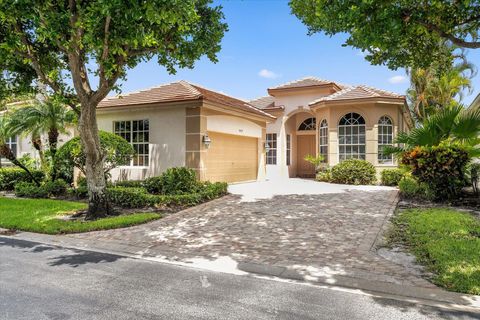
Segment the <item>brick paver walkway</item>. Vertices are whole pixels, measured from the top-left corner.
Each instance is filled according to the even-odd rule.
[[[211,261],[227,257],[230,261],[255,263],[286,267],[311,277],[331,277],[333,283],[336,275],[408,285],[432,287],[430,283],[409,272],[404,268],[380,257],[372,250],[375,240],[388,216],[395,207],[397,191],[360,191],[354,190],[341,193],[313,195],[285,195],[254,202],[241,202],[239,196],[231,195],[197,207],[172,215],[151,223],[130,228],[71,235],[69,237],[115,243],[137,249],[137,254],[146,254],[170,260],[186,262],[201,259]]]

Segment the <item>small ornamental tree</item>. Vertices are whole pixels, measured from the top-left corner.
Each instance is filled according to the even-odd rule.
[[[128,165],[135,154],[134,150],[130,143],[123,138],[115,134],[103,131],[99,131],[100,143],[102,153],[105,157],[104,161],[103,174],[105,177],[114,168],[123,165]],[[75,137],[67,142],[58,149],[56,156],[57,157],[56,164],[71,168],[76,167],[85,175],[87,171],[86,168],[86,155],[83,147],[81,143],[80,137]]]
[[[443,44],[448,41],[461,48],[480,48],[478,33],[480,26],[480,18],[478,1],[469,0],[463,1],[450,1],[386,0],[382,1],[352,0],[333,1],[329,0],[290,0],[290,6],[293,12],[308,28],[310,35],[321,31],[330,36],[337,34],[348,33],[345,45],[352,46],[366,52],[366,59],[373,64],[386,64],[391,68],[418,66],[424,68],[434,61],[449,59],[450,53]]]
[[[94,218],[102,214],[109,214],[111,210],[106,191],[106,182],[103,172],[105,155],[101,147],[96,119],[96,107],[110,91],[117,89],[118,79],[125,79],[126,71],[140,63],[154,58],[170,73],[174,73],[177,67],[192,68],[195,61],[205,55],[212,61],[216,62],[216,55],[220,49],[220,42],[227,28],[223,21],[221,7],[211,5],[212,0],[160,0],[138,1],[115,0],[110,1],[98,0],[85,1],[73,0],[66,1],[50,0],[24,0],[20,1],[0,1],[0,65],[8,70],[20,59],[28,65],[28,71],[35,70],[38,79],[63,102],[78,113],[78,130],[85,154],[85,173],[87,181],[89,198],[88,218]]]

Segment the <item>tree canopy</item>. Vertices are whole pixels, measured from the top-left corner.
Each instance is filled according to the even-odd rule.
[[[101,146],[106,156],[103,170],[106,175],[113,169],[121,165],[128,165],[130,161],[135,154],[133,147],[126,140],[119,136],[105,131],[99,131]],[[85,168],[86,162],[86,156],[79,137],[75,137],[68,141],[60,147],[57,153],[57,159],[56,163],[72,169],[76,166],[84,175],[86,172]]]
[[[370,1],[366,0],[341,0],[337,1],[323,0],[289,0],[292,11],[308,28],[310,34],[322,32],[330,36],[341,33],[347,33],[348,37],[344,44],[359,49],[366,53],[366,59],[373,64],[384,64],[393,69],[400,67],[426,67],[432,62],[450,58],[451,52],[445,51],[442,41],[448,41],[458,47],[475,49],[480,47],[478,33],[480,26],[480,4],[477,0],[454,1],[428,0],[430,1],[405,0]]]
[[[109,214],[111,210],[106,192],[106,183],[103,173],[105,154],[100,142],[96,120],[96,106],[109,92],[118,88],[118,80],[125,78],[127,70],[141,63],[155,58],[171,74],[178,68],[192,68],[196,60],[204,56],[215,62],[222,38],[227,29],[221,7],[212,5],[212,0],[159,0],[139,1],[117,0],[66,1],[52,0],[39,1],[33,0],[0,1],[0,66],[14,75],[15,67],[26,66],[29,72],[19,72],[20,76],[30,74],[33,69],[39,82],[45,85],[61,102],[75,110],[78,115],[78,132],[86,155],[85,170],[89,193],[89,218]]]

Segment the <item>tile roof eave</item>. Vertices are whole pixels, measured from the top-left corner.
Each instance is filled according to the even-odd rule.
[[[341,87],[334,82],[330,82],[328,83],[322,84],[318,84],[306,86],[291,87],[281,88],[268,88],[267,91],[270,95],[271,92],[292,91],[301,90],[305,90],[317,88],[322,87],[334,86],[341,89]]]
[[[350,103],[358,101],[365,102],[373,101],[378,100],[393,100],[406,103],[406,99],[404,96],[400,97],[392,97],[376,96],[374,97],[355,98],[345,99],[339,99],[327,100],[313,101],[308,104],[311,108],[314,108],[322,104],[339,104],[343,102]]]
[[[144,102],[134,103],[129,103],[120,105],[116,104],[117,105],[111,105],[99,106],[96,108],[100,110],[105,109],[111,109],[128,107],[137,106],[148,107],[152,107],[156,105],[166,105],[176,103],[201,101],[203,99],[200,95],[200,97],[198,97],[187,99],[174,99],[162,101],[152,102],[142,103]]]

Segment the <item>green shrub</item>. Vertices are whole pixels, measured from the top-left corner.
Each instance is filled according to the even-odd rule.
[[[144,186],[149,193],[155,194],[174,195],[191,193],[197,191],[199,185],[197,180],[195,171],[193,169],[182,167],[175,167],[167,169],[162,175],[157,177],[153,177],[149,178],[144,181]]]
[[[21,182],[33,182],[29,175],[23,170],[18,168],[2,168],[0,171],[0,190],[5,191],[11,191],[15,189],[15,185]],[[31,172],[39,182],[44,179],[44,174],[40,171],[35,170]]]
[[[154,194],[161,194],[163,193],[163,189],[162,180],[161,176],[155,176],[157,177],[152,177],[148,178],[143,182],[143,186],[149,193]]]
[[[104,169],[104,173],[107,174],[114,168],[123,165],[128,164],[135,154],[135,151],[130,143],[121,137],[113,133],[103,131],[99,131],[100,144],[102,151],[105,155]],[[63,170],[70,172],[76,166],[81,172],[85,172],[85,168],[86,157],[79,137],[75,137],[67,142],[59,148],[56,154],[56,164]]]
[[[332,180],[331,173],[331,169],[328,168],[328,169],[323,170],[318,172],[316,175],[316,179],[317,181],[326,182],[331,182]]]
[[[202,182],[197,185],[198,189],[196,192],[188,194],[166,195],[155,195],[147,193],[146,189],[142,188],[120,187],[112,187],[107,189],[108,195],[111,202],[115,205],[127,208],[140,208],[158,206],[178,206],[182,207],[191,206],[219,197],[227,193],[227,183],[218,183]]]
[[[15,185],[15,194],[17,197],[38,198],[48,198],[48,193],[46,189],[42,186],[38,186],[34,183],[26,182],[21,182]]]
[[[466,166],[470,159],[468,153],[463,147],[456,145],[442,144],[438,146],[428,147],[417,147],[408,152],[404,153],[402,157],[402,163],[411,167],[412,175],[420,182],[425,183],[434,195],[437,200],[442,199],[451,199],[459,195],[462,189],[466,184],[466,178],[465,176]]]
[[[144,181],[140,180],[125,180],[123,181],[117,181],[113,183],[113,186],[122,187],[130,187],[139,188],[143,187],[144,183]]]
[[[144,188],[118,187],[112,187],[107,189],[108,196],[111,202],[115,205],[126,208],[140,208],[154,206],[158,203],[158,198],[154,195],[148,194]]]
[[[199,186],[199,193],[203,195],[202,196],[203,200],[210,200],[224,195],[227,194],[228,190],[228,184],[224,182],[214,182],[216,183],[208,182],[201,182]]]
[[[404,175],[405,174],[403,170],[399,169],[385,169],[381,171],[381,184],[387,186],[397,186],[400,181]]]
[[[54,181],[49,181],[45,182],[42,186],[49,195],[54,196],[60,196],[65,195],[68,187],[67,183],[63,180],[62,179],[58,179]]]
[[[409,199],[434,200],[434,193],[429,188],[427,184],[419,182],[414,178],[410,176],[406,175],[399,181],[398,185],[401,195],[405,198]]]
[[[343,161],[332,168],[331,173],[331,179],[334,183],[359,185],[364,184],[371,184],[375,183],[376,179],[376,171],[374,166],[370,163],[364,160],[356,159],[349,159]]]

